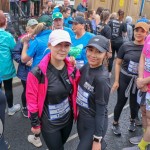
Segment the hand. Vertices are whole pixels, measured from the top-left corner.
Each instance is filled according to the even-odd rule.
[[[144,78],[137,78],[137,83],[136,81],[137,85],[137,89],[138,87],[139,89],[145,86],[143,82],[144,82]]]
[[[112,52],[107,52],[107,57],[108,59],[112,57]]]
[[[111,93],[115,92],[119,87],[119,83],[118,82],[114,82],[114,83],[111,89]]]
[[[92,150],[101,150],[101,143],[93,141]]]
[[[71,56],[69,57],[70,63],[74,66],[76,66],[76,62],[75,57]]]
[[[141,92],[147,92],[148,90],[148,86],[146,85],[141,88],[140,89]]]
[[[28,34],[24,36],[21,40],[22,43],[28,43],[31,38],[31,36],[32,35]]]
[[[33,59],[29,60],[26,64],[26,66],[30,66],[28,67],[32,66]]]
[[[31,130],[33,134],[40,134],[41,130],[41,128],[33,128],[32,126]]]

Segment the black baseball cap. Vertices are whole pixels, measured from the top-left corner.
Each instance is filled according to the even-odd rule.
[[[96,48],[101,52],[105,52],[110,50],[109,49],[110,43],[108,39],[103,36],[99,35],[94,36],[92,39],[91,39],[86,47],[88,47],[92,46]]]
[[[77,23],[81,24],[85,24],[85,21],[83,17],[79,16],[75,17],[72,21],[71,19],[68,23],[70,24]]]

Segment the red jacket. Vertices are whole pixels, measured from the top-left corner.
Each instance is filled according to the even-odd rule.
[[[46,96],[48,84],[48,79],[46,75],[47,68],[48,64],[50,61],[51,55],[49,54],[47,54],[41,61],[39,65],[38,66],[39,70],[40,70],[43,77],[40,77],[40,75],[37,76],[31,72],[33,71],[29,72],[27,79],[27,83],[26,94],[28,111],[30,112],[29,114],[30,116],[30,113],[38,113],[38,117],[40,118],[42,114],[44,103]],[[67,58],[63,61],[65,61],[67,67],[69,79],[72,85],[73,89],[73,91],[70,97],[69,98],[73,107],[74,117],[75,121],[77,118],[77,107],[76,103],[77,91],[78,82],[80,77],[79,69],[78,71],[77,69],[75,75],[73,74],[75,70],[75,69],[72,65],[68,60]],[[41,78],[41,80],[43,81],[39,81],[39,78]]]

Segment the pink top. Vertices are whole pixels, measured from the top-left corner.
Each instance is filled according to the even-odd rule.
[[[146,38],[142,52],[145,56],[145,60],[144,73],[144,78],[150,77],[150,35],[148,36],[146,37],[148,38]],[[148,84],[148,90],[149,88],[148,92],[150,92],[150,84]]]

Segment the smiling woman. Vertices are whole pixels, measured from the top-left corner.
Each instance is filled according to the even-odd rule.
[[[107,51],[109,50],[109,40],[104,37],[100,35],[97,35],[90,40],[87,46],[87,50],[86,53],[88,61],[89,62],[80,69],[81,75],[81,76],[78,87],[77,100],[77,104],[79,108],[79,115],[77,124],[77,128],[80,141],[77,150],[103,150],[107,147],[104,141],[104,137],[106,133],[107,129],[108,122],[107,115],[107,107],[109,98],[110,90],[110,80],[108,74],[108,69],[102,64]]]
[[[68,138],[72,128],[73,118],[73,114],[74,116],[75,120],[77,116],[76,101],[77,85],[79,77],[79,73],[69,61],[66,57],[70,48],[71,40],[68,32],[58,29],[60,30],[53,30],[49,37],[48,45],[52,53],[46,55],[41,61],[38,66],[33,69],[28,75],[27,84],[27,100],[28,108],[30,116],[32,129],[31,129],[34,134],[39,134],[41,131],[46,144],[49,149],[58,150],[64,150],[64,145]],[[73,105],[73,110],[72,108]]]

